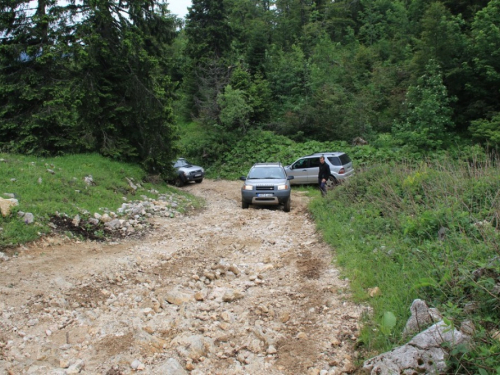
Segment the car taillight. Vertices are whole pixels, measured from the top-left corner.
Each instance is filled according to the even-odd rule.
[[[338,173],[340,174],[344,174],[345,173],[345,169],[343,168],[341,168]]]

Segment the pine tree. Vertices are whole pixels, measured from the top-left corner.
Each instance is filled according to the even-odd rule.
[[[213,59],[219,59],[225,56],[229,52],[232,36],[232,32],[227,17],[227,10],[223,1],[217,0],[193,0],[192,4],[187,15],[185,31],[188,38],[187,54],[197,63]]]
[[[2,12],[0,19],[0,32],[3,36],[0,41],[0,149],[25,153],[55,153],[74,148],[76,142],[72,135],[75,122],[75,117],[67,85],[69,57],[65,50],[64,24],[58,23],[58,11],[53,0],[40,0],[36,2],[21,0],[0,0]]]
[[[166,73],[164,64],[158,63],[164,59],[165,44],[172,42],[174,36],[175,20],[168,16],[167,10],[153,1],[123,3],[106,0],[97,0],[87,4],[89,16],[82,24],[79,30],[79,37],[85,47],[83,53],[77,53],[75,59],[81,73],[82,79],[77,91],[81,93],[78,110],[80,115],[80,134],[88,149],[97,149],[101,154],[120,159],[139,161],[149,169],[160,173],[167,169],[174,154],[174,122],[171,104],[174,87]],[[121,16],[126,11],[128,18]]]
[[[207,126],[211,126],[219,121],[220,108],[217,103],[217,97],[228,83],[230,72],[229,64],[226,59],[230,50],[232,38],[232,31],[228,21],[227,10],[223,1],[213,0],[194,0],[187,16],[185,31],[187,38],[186,52],[189,57],[188,65],[185,70],[183,89],[186,100],[185,106],[189,109],[191,116],[198,119]]]

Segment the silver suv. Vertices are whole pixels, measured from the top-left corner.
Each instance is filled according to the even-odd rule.
[[[179,158],[174,162],[172,162],[172,166],[176,171],[175,179],[173,181],[176,187],[180,187],[194,180],[197,183],[202,183],[205,173],[204,169],[200,166],[194,165],[189,162],[184,158]]]
[[[240,180],[246,181],[241,188],[242,198],[242,208],[246,209],[251,205],[278,205],[283,204],[285,212],[289,212],[291,207],[291,190],[290,181],[295,177],[287,175],[281,163],[256,163],[251,168],[246,177],[240,177]]]
[[[354,174],[354,171],[351,160],[347,154],[343,152],[320,152],[305,156],[300,158],[290,165],[285,167],[285,170],[288,176],[293,176],[294,178],[292,183],[293,185],[306,184],[318,184],[319,160],[321,156],[325,156],[325,162],[329,165],[331,173],[330,177],[327,182],[327,188],[331,188],[343,180]]]

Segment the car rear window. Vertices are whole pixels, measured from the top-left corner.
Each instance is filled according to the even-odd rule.
[[[351,161],[350,157],[346,154],[341,154],[339,157],[342,163],[342,165],[345,165],[350,163]]]
[[[342,154],[339,156],[334,156],[328,157],[328,159],[332,165],[337,166],[345,165],[350,163],[351,161],[351,160],[347,154]]]
[[[338,157],[328,157],[329,162],[333,165],[335,166],[339,166],[342,165],[341,162],[340,158]]]

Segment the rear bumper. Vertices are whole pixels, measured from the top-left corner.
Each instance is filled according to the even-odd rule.
[[[336,179],[339,180],[343,180],[348,178],[354,175],[354,170],[352,170],[347,173],[341,174],[333,174]]]

